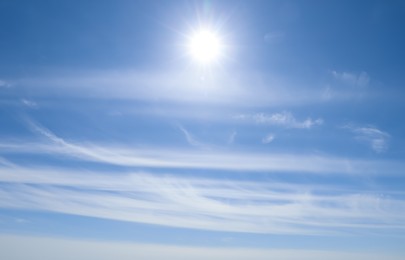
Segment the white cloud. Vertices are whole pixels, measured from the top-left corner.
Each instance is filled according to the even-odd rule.
[[[304,172],[317,174],[350,173],[365,174],[372,173],[397,174],[400,164],[391,162],[377,161],[350,160],[346,158],[305,154],[306,155],[293,154],[241,152],[235,151],[227,151],[211,149],[210,151],[202,150],[198,151],[186,149],[170,148],[140,148],[114,145],[81,143],[69,142],[55,135],[45,128],[29,120],[31,129],[46,138],[46,142],[0,142],[0,151],[4,153],[37,154],[46,154],[50,156],[58,156],[62,155],[76,160],[96,162],[131,167],[172,168],[205,169],[217,169],[243,171],[268,171],[298,173]]]
[[[0,88],[3,87],[7,88],[11,86],[12,85],[8,82],[4,80],[1,80],[0,78]]]
[[[187,142],[192,146],[204,149],[207,149],[208,147],[207,145],[199,141],[187,130],[182,126],[180,125],[178,125],[179,130],[183,133],[185,137]]]
[[[172,175],[135,172],[131,173],[107,172],[101,173],[68,169],[20,167],[13,169],[0,167],[0,181],[9,185],[0,186],[0,207],[48,211],[125,221],[207,230],[239,232],[285,234],[332,234],[343,233],[354,230],[372,232],[400,232],[405,229],[405,201],[395,198],[395,191],[390,191],[392,196],[383,196],[366,191],[345,189],[331,185],[316,185],[294,184],[284,182],[234,181],[220,179]]]
[[[377,252],[328,251],[303,249],[266,249],[244,248],[202,247],[181,246],[150,244],[145,244],[125,242],[88,241],[84,240],[48,237],[18,236],[14,235],[1,235],[0,242],[2,249],[0,252],[0,258],[10,260],[39,260],[48,259],[69,260],[73,259],[78,260],[86,260],[90,259],[105,260],[113,260],[117,259],[124,260],[142,259],[155,260],[204,260],[208,259],[217,260],[233,259],[238,260],[243,260],[247,259],[256,260],[266,260],[270,259],[285,260],[322,260],[326,259],[333,260],[356,260],[360,259],[377,260],[383,259],[388,260],[400,260],[405,257],[400,254]]]
[[[330,74],[334,81],[326,83],[319,94],[320,100],[324,101],[339,100],[349,100],[355,98],[362,98],[370,94],[367,90],[371,80],[369,75],[364,71],[359,73],[349,72],[344,72],[330,71]]]
[[[275,136],[274,134],[270,134],[266,135],[262,140],[262,143],[266,144],[270,143],[274,140]]]
[[[237,133],[236,131],[232,131],[230,135],[229,136],[228,140],[228,144],[233,144],[235,141],[236,135],[237,137]]]
[[[305,119],[300,121],[295,118],[292,113],[286,111],[282,111],[284,112],[278,113],[268,114],[262,113],[247,115],[240,115],[236,117],[237,119],[248,120],[252,120],[257,123],[262,124],[266,124],[289,128],[296,128],[309,129],[314,126],[323,124],[323,119],[319,118],[314,120],[310,118]]]
[[[329,100],[335,95],[332,89],[328,84],[323,90],[321,94],[321,98],[322,100],[327,101]]]
[[[35,102],[31,100],[25,99],[21,99],[21,103],[26,106],[30,108],[38,108],[38,104]]]
[[[356,73],[344,72],[340,72],[332,71],[332,76],[333,74],[334,78],[346,84],[354,86],[363,87],[367,86],[369,84],[370,80],[370,79],[369,75],[365,72],[361,72],[357,74]]]
[[[319,102],[318,94],[316,90],[305,88],[298,86],[287,78],[271,75],[260,75],[250,72],[237,72],[231,75],[223,71],[217,71],[208,75],[205,80],[201,80],[201,71],[191,69],[187,71],[176,70],[170,71],[136,71],[132,70],[112,71],[67,71],[63,72],[17,79],[13,80],[17,92],[21,85],[30,90],[31,98],[44,97],[75,97],[97,99],[101,98],[150,101],[157,101],[161,103],[178,104],[199,104],[224,105],[236,107],[253,106],[271,107],[282,105]],[[178,112],[192,114],[191,111],[183,111]],[[298,94],[290,95],[291,91]]]
[[[154,175],[153,168],[159,168],[169,171],[180,168],[185,169],[219,169],[251,172],[255,171],[329,174],[333,173],[378,174],[399,173],[404,167],[403,163],[395,162],[352,160],[322,156],[257,153],[244,153],[221,151],[205,151],[145,148],[141,149],[110,145],[98,145],[69,142],[57,136],[47,129],[32,121],[27,121],[33,131],[39,134],[46,139],[36,143],[27,142],[0,143],[0,152],[6,156],[11,153],[24,154],[41,154],[49,156],[65,156],[70,159],[111,164],[128,167],[148,167],[150,172],[119,172],[95,172],[77,169],[43,168],[33,165],[27,167],[14,165],[4,160],[0,165],[0,182],[9,184],[0,187],[0,207],[39,210],[118,220],[187,228],[222,231],[261,233],[294,234],[334,234],[348,229],[388,231],[405,229],[405,201],[393,197],[383,197],[368,191],[340,189],[330,185],[301,185],[282,182],[270,182],[227,180],[211,178],[194,178],[184,174],[178,177],[175,173]],[[366,130],[373,133],[377,131]]]
[[[2,157],[0,157],[0,164],[4,166],[12,167],[16,167],[17,165],[14,164]]]
[[[16,218],[13,220],[17,223],[22,224],[30,223],[30,221],[26,219],[22,218]]]
[[[357,127],[348,125],[344,127],[350,130],[354,133],[356,134],[356,139],[360,141],[368,143],[373,150],[378,153],[380,153],[385,152],[388,148],[388,142],[390,138],[389,134],[376,128],[371,126],[361,127]]]

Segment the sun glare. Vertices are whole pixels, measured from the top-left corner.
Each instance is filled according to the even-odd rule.
[[[222,53],[223,49],[221,41],[217,34],[212,31],[204,29],[195,33],[190,37],[189,48],[190,55],[197,61],[203,64],[209,64],[218,60]]]

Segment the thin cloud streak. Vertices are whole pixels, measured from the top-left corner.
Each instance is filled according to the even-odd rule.
[[[365,87],[369,84],[370,80],[370,79],[369,75],[365,72],[364,71],[357,74],[356,73],[346,72],[342,72],[332,71],[332,74],[334,78],[346,84],[358,87]]]
[[[188,143],[192,146],[203,149],[207,149],[208,147],[207,145],[199,141],[187,130],[182,126],[180,124],[178,127],[179,129],[184,135]]]
[[[307,90],[303,92],[301,87],[291,83],[286,79],[281,79],[271,75],[264,78],[253,77],[247,73],[239,73],[237,80],[226,73],[222,72],[215,73],[215,76],[202,79],[200,71],[166,72],[156,71],[133,71],[129,70],[117,71],[110,71],[77,71],[53,73],[48,75],[24,78],[14,80],[16,92],[21,87],[26,88],[33,98],[58,96],[102,99],[107,97],[111,99],[128,99],[150,101],[158,100],[163,102],[224,104],[238,107],[249,106],[273,106],[320,102],[319,96],[316,91]],[[292,96],[291,91],[300,93]]]
[[[11,84],[7,81],[0,79],[0,88],[7,88],[11,87]]]
[[[16,167],[18,166],[14,164],[2,157],[0,157],[0,165],[11,167]]]
[[[232,131],[229,136],[228,138],[228,142],[226,143],[231,144],[232,144],[234,143],[238,133],[236,132],[238,131]]]
[[[358,126],[347,125],[343,127],[353,132],[356,136],[355,137],[358,141],[365,142],[369,144],[372,150],[373,150],[377,153],[382,153],[388,150],[388,143],[390,138],[389,134],[375,127],[371,126],[358,127]]]
[[[158,175],[150,173],[102,173],[44,168],[35,170],[30,168],[0,168],[0,207],[5,208],[15,208],[33,210],[40,210],[118,220],[187,228],[221,231],[286,234],[333,234],[365,230],[379,232],[405,228],[405,201],[391,196],[383,196],[366,191],[345,191],[332,185],[322,186],[299,185],[280,182],[271,183],[236,181],[207,178],[195,178],[171,175]]]
[[[58,143],[27,143],[22,144],[10,143],[0,143],[0,151],[4,154],[14,153],[21,154],[45,154],[51,156],[58,156],[62,155],[75,160],[94,162],[130,167],[171,168],[178,169],[182,168],[189,169],[210,169],[244,171],[256,171],[302,173],[325,174],[399,174],[399,169],[403,168],[403,163],[394,161],[381,161],[351,160],[342,158],[312,155],[295,155],[271,153],[246,153],[211,151],[212,152],[190,150],[170,149],[155,149],[151,148],[135,149],[130,149],[127,147],[120,147],[109,145],[80,145],[57,139]]]
[[[130,167],[149,167],[149,172],[136,172],[129,174],[118,172],[91,172],[78,169],[36,168],[35,164],[27,166],[15,166],[4,160],[0,172],[0,207],[47,211],[101,218],[186,228],[220,231],[285,234],[302,234],[323,235],[347,232],[351,229],[385,232],[405,228],[405,203],[398,194],[387,197],[364,190],[347,191],[337,190],[329,184],[322,188],[309,185],[299,185],[287,183],[260,183],[253,181],[248,182],[207,178],[193,178],[172,174],[153,173],[152,168],[169,169],[217,169],[250,172],[254,171],[329,174],[385,174],[403,169],[403,165],[394,162],[376,161],[371,162],[318,156],[256,153],[258,154],[221,151],[199,151],[187,149],[137,149],[107,145],[79,144],[67,141],[32,120],[27,120],[30,129],[43,139],[34,143],[0,143],[0,153],[7,155],[11,153],[24,154],[42,154],[50,157],[62,155],[69,159]]]
[[[26,99],[21,99],[21,102],[24,106],[35,109],[38,108],[38,104],[34,101]]]
[[[259,124],[264,124],[278,126],[288,128],[309,129],[315,126],[322,125],[324,120],[320,118],[313,120],[315,119],[308,118],[302,121],[298,120],[294,117],[292,113],[284,111],[280,113],[267,114],[263,113],[251,114],[242,114],[235,117],[236,119],[252,121]]]
[[[262,139],[262,143],[265,144],[271,143],[275,138],[275,135],[273,134],[269,134],[267,135]]]
[[[33,131],[46,138],[47,142],[0,143],[0,153],[34,154],[61,155],[77,160],[103,163],[131,167],[172,168],[207,169],[233,170],[240,171],[258,171],[307,173],[322,174],[398,174],[400,169],[404,167],[403,163],[392,161],[378,161],[356,160],[334,157],[314,155],[297,155],[273,153],[246,153],[226,151],[201,151],[180,149],[144,148],[140,149],[107,145],[79,144],[67,141],[57,136],[47,129],[31,121],[28,121]]]

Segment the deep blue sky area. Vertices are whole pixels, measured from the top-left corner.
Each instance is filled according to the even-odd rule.
[[[287,259],[379,259],[396,260],[405,258],[405,122],[405,75],[405,3],[401,1],[108,1],[39,1],[0,0],[0,258],[9,260],[38,259],[152,259]]]

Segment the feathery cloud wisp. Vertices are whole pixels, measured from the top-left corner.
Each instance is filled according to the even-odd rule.
[[[354,73],[346,72],[342,72],[332,71],[332,74],[334,78],[346,84],[354,86],[363,87],[367,86],[369,84],[370,80],[370,79],[369,75],[365,72],[364,71],[358,74]]]
[[[1,80],[0,78],[0,88],[3,87],[5,87],[6,88],[11,86],[12,85],[8,82],[4,80]]]
[[[237,132],[236,131],[232,131],[229,136],[228,140],[228,144],[233,144],[235,141],[237,134]]]
[[[32,108],[37,108],[38,106],[39,105],[35,102],[31,100],[25,99],[21,99],[21,103],[27,107]]]
[[[187,228],[221,231],[286,234],[328,234],[343,232],[348,229],[369,230],[380,230],[405,229],[405,203],[400,197],[385,197],[366,190],[341,190],[330,183],[326,185],[314,185],[279,182],[264,183],[254,178],[249,181],[245,181],[216,178],[191,177],[183,172],[180,177],[176,169],[187,169],[191,172],[195,169],[214,169],[240,171],[248,172],[261,171],[280,173],[315,173],[320,174],[343,173],[367,174],[372,173],[385,174],[403,169],[403,165],[394,164],[381,161],[363,161],[323,156],[259,153],[242,153],[222,151],[206,151],[162,149],[138,149],[108,145],[94,145],[67,141],[37,123],[27,120],[31,130],[45,138],[35,143],[0,143],[0,152],[6,156],[10,153],[44,155],[50,157],[63,155],[67,158],[83,162],[89,161],[100,164],[111,164],[127,167],[125,172],[94,172],[77,169],[43,167],[33,164],[27,167],[4,163],[0,164],[0,182],[8,185],[0,185],[0,208],[32,209],[101,218]],[[148,172],[127,172],[136,167],[148,167]],[[168,174],[154,172],[155,168],[165,169]]]
[[[312,185],[277,182],[264,183],[259,181],[234,181],[211,178],[199,178],[174,174],[157,176],[151,173],[140,172],[126,173],[102,173],[52,168],[16,168],[0,167],[0,181],[9,185],[0,186],[0,207],[7,208],[32,209],[118,220],[162,225],[176,227],[222,231],[287,234],[326,234],[347,232],[347,229],[370,230],[380,230],[405,229],[405,201],[389,196],[385,197],[366,191],[343,189],[333,185]]]
[[[315,126],[323,124],[323,119],[319,118],[314,120],[315,119],[308,118],[304,120],[297,120],[292,113],[286,111],[282,111],[284,112],[278,113],[268,114],[262,113],[243,115],[245,114],[236,116],[237,119],[248,120],[254,121],[255,123],[273,125],[282,127],[291,128],[309,129]]]
[[[202,143],[195,138],[189,131],[182,126],[180,125],[178,125],[179,130],[183,133],[185,137],[187,142],[192,146],[204,149],[208,148],[208,146],[207,145]]]
[[[356,135],[355,138],[360,141],[368,143],[372,149],[373,150],[378,153],[380,153],[385,152],[388,148],[388,142],[390,138],[389,134],[377,128],[372,126],[358,127],[351,126],[349,125],[344,127],[350,130]]]
[[[266,135],[262,140],[262,143],[266,144],[270,143],[274,140],[275,136],[274,134],[270,134]]]
[[[10,143],[0,142],[0,152],[5,153],[36,154],[46,154],[50,156],[62,155],[75,160],[88,161],[130,167],[137,167],[191,169],[215,169],[245,171],[260,171],[300,173],[304,172],[316,174],[353,173],[362,174],[373,173],[396,174],[401,166],[399,162],[372,161],[351,159],[327,156],[271,153],[245,153],[233,151],[212,150],[208,152],[203,150],[197,151],[193,150],[173,148],[139,148],[101,144],[76,143],[67,141],[55,135],[47,129],[31,121],[30,126],[32,130],[47,138],[45,142],[16,142]]]

